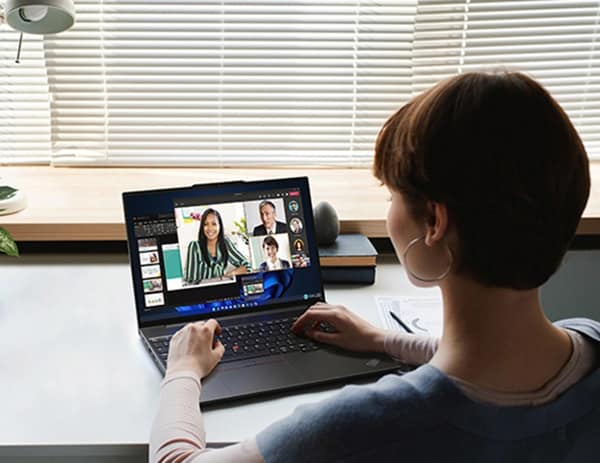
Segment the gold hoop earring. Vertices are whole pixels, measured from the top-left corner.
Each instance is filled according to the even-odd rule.
[[[425,237],[423,236],[411,240],[403,252],[402,255],[406,271],[415,279],[422,282],[429,283],[440,281],[444,279],[450,272],[452,267],[453,261],[453,255],[451,250],[445,242],[444,244],[448,257],[448,267],[438,276],[432,278],[428,278],[420,276],[413,272],[410,268],[408,264],[408,259],[407,257],[410,250],[417,244],[421,241],[425,242],[424,241]]]

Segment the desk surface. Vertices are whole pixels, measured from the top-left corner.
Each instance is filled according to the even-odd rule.
[[[30,255],[18,259],[0,258],[0,323],[4,347],[0,351],[0,366],[2,373],[0,384],[0,451],[10,445],[28,447],[43,445],[66,446],[143,445],[148,442],[150,426],[157,408],[161,377],[138,336],[127,255],[74,255],[70,256]],[[339,386],[213,408],[204,414],[208,441],[213,442],[237,441],[252,435],[273,421],[288,414],[299,404],[320,399],[332,394]],[[328,301],[347,305],[375,324],[379,324],[374,297],[380,295],[428,293],[411,286],[401,268],[391,259],[377,266],[376,284],[372,286],[326,286]]]
[[[45,166],[4,166],[1,173],[2,183],[12,184],[22,189],[28,196],[28,207],[20,213],[0,217],[0,223],[19,241],[60,241],[125,240],[125,230],[123,219],[121,193],[125,191],[173,187],[198,183],[285,177],[305,175],[310,179],[312,199],[314,204],[324,200],[329,201],[337,210],[343,233],[362,233],[370,237],[387,237],[385,222],[389,193],[373,177],[370,169],[328,168],[287,169],[283,168],[272,169],[256,168],[252,169],[210,168],[56,168]],[[582,235],[600,235],[600,162],[592,162],[590,166],[592,178],[592,191],[577,232]]]

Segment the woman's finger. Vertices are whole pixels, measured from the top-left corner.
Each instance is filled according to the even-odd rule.
[[[218,336],[221,332],[221,328],[219,324],[216,319],[212,318],[205,322],[205,325],[209,328],[210,328],[213,333],[214,333],[215,331]]]
[[[310,329],[305,331],[305,335],[310,338],[316,341],[329,344],[338,344],[340,335],[337,333],[332,333],[326,332],[316,329]]]
[[[217,340],[212,350],[215,355],[216,355],[218,360],[220,360],[223,356],[225,352],[225,348],[221,341]]]
[[[330,322],[340,318],[338,315],[333,309],[319,308],[311,308],[302,314],[295,322],[292,327],[294,329],[298,327],[308,323],[308,322],[317,320]]]

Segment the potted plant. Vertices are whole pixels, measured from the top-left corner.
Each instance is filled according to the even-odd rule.
[[[0,215],[14,212],[23,208],[24,206],[24,200],[19,190],[9,186],[4,185],[0,187]],[[18,256],[19,252],[16,244],[13,238],[4,228],[0,227],[0,253],[4,253],[10,256]]]

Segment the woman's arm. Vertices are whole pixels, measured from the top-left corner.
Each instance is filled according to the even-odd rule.
[[[190,370],[167,374],[161,385],[159,409],[152,427],[150,442],[149,459],[150,463],[169,463],[182,462],[206,463],[215,462],[224,463],[233,462],[248,463],[262,463],[263,459],[259,451],[254,438],[249,439],[234,445],[218,449],[206,449],[204,425],[199,405],[201,389],[200,379],[195,372]]]
[[[191,283],[192,282],[198,282],[201,278],[201,260],[199,244],[197,241],[193,241],[188,244],[186,263],[184,275],[184,281]]]
[[[225,237],[226,244],[231,264],[237,268],[229,273],[235,274],[246,273],[251,270],[250,264],[246,257],[242,254],[232,242],[229,238]]]
[[[297,334],[303,334],[318,341],[338,346],[348,350],[360,352],[377,352],[386,353],[392,357],[412,365],[419,365],[428,362],[436,351],[438,346],[438,339],[434,338],[393,331],[386,331],[370,324],[343,306],[338,306],[322,303],[317,303],[299,317],[291,329]],[[334,330],[323,331],[318,327],[323,321],[331,326]]]
[[[389,331],[385,333],[384,342],[384,350],[388,355],[405,363],[411,365],[421,365],[427,363],[433,356],[437,350],[439,345],[439,339],[434,337],[425,336],[393,331]]]
[[[224,348],[220,340],[214,341],[221,331],[219,324],[213,318],[205,322],[198,322],[186,325],[172,337],[169,350],[166,376],[162,383],[159,409],[152,428],[150,446],[150,462],[172,463],[191,462],[246,462],[253,463],[262,461],[254,439],[218,450],[210,450],[206,448],[204,428],[199,406],[201,386],[200,379],[208,375],[220,360],[224,352]]]

